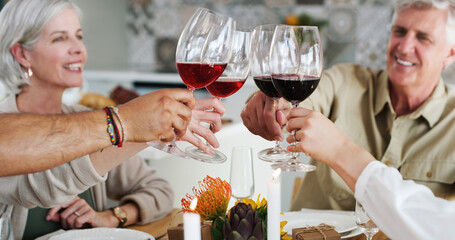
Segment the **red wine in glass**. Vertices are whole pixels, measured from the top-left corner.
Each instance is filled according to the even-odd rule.
[[[257,87],[265,94],[270,97],[274,98],[278,98],[282,97],[280,95],[275,88],[273,84],[272,79],[270,76],[258,76],[253,78]]]
[[[281,74],[279,75],[272,75],[273,84],[281,96],[294,105],[297,105],[311,95],[317,87],[320,80],[320,77],[307,76],[303,76],[295,74]]]
[[[214,96],[220,98],[224,98],[230,96],[239,90],[244,84],[246,80],[247,79],[238,78],[220,77],[220,78],[205,88]]]
[[[217,63],[213,64],[203,63],[183,63],[179,62],[176,63],[178,72],[188,89],[193,91],[193,90],[205,87],[209,85],[218,79],[221,75],[225,69],[228,63]]]
[[[314,26],[299,26],[277,25],[274,32],[269,54],[270,58],[270,71],[273,83],[280,95],[292,104],[293,108],[298,107],[298,104],[310,96],[315,90],[319,83],[323,68],[324,62],[323,51],[318,28]],[[280,169],[287,172],[307,172],[316,170],[316,166],[303,163],[299,159],[299,153],[295,151],[290,159],[283,163],[272,164],[273,169]],[[298,144],[295,135],[297,129],[293,129],[290,134],[294,139],[293,145]]]

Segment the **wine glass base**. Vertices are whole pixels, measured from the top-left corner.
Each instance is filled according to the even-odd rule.
[[[163,151],[170,154],[181,157],[186,158],[190,158],[185,152],[180,149],[174,144],[166,142],[167,143],[157,141],[153,141],[151,142],[147,142],[148,146],[149,144],[150,146]]]
[[[185,149],[186,154],[190,157],[196,160],[207,163],[222,163],[226,162],[227,158],[224,154],[216,150],[214,154],[209,154],[204,152],[198,148],[197,148],[193,146],[190,146]]]
[[[278,163],[283,162],[291,158],[292,157],[292,153],[283,148],[266,148],[268,149],[261,150],[258,154],[258,158],[264,161],[269,162],[273,162]]]
[[[288,160],[288,162],[272,164],[271,167],[275,170],[279,168],[282,170],[280,171],[289,172],[309,172],[314,171],[316,170],[316,166],[312,165],[308,165],[300,162],[289,162]]]

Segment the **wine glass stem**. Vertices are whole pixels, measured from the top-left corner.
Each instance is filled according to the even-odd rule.
[[[281,148],[281,146],[280,141],[276,140],[275,143],[275,147],[273,148],[277,149]]]
[[[298,158],[299,154],[298,152],[293,152],[291,157],[290,162],[298,162]],[[291,135],[294,139],[295,140],[292,144],[292,145],[296,145],[298,144],[297,140],[295,136],[296,132],[295,130],[292,130]],[[298,102],[297,104],[293,104],[293,108],[299,107],[298,106]]]
[[[273,107],[275,111],[275,114],[278,109],[279,98],[274,97],[273,100]],[[281,142],[277,140],[275,141],[275,145],[274,149],[277,150],[282,149]]]
[[[366,232],[365,235],[366,235],[366,239],[368,240],[372,240],[372,239],[374,235],[374,234]]]
[[[209,128],[213,133],[213,124],[211,124],[210,123]],[[208,141],[207,139],[206,141],[206,145],[210,147],[211,147],[211,146]],[[215,97],[220,101],[221,101],[221,98],[219,97]],[[215,111],[214,107],[212,110],[213,111]]]

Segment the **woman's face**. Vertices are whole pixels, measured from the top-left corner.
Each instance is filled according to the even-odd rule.
[[[33,50],[30,51],[26,50],[25,53],[29,60],[33,75],[31,79],[32,85],[39,84],[43,84],[48,87],[67,88],[80,86],[82,83],[82,71],[86,61],[87,54],[86,49],[82,41],[82,31],[77,13],[72,8],[68,8],[55,16],[44,28]]]

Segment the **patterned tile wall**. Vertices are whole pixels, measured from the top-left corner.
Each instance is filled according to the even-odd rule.
[[[284,19],[291,14],[299,15],[308,14],[314,18],[327,20],[328,24],[322,28],[321,33],[324,42],[327,67],[339,62],[354,62],[375,68],[384,68],[386,63],[386,54],[392,10],[391,0],[144,0],[129,0],[129,4],[127,17],[129,48],[129,62],[132,68],[140,71],[175,72],[175,48],[181,31],[186,23],[197,7],[206,7],[233,17],[238,24],[253,27],[261,24],[272,23],[284,23]],[[452,67],[445,72],[446,79],[455,73],[455,67]]]

